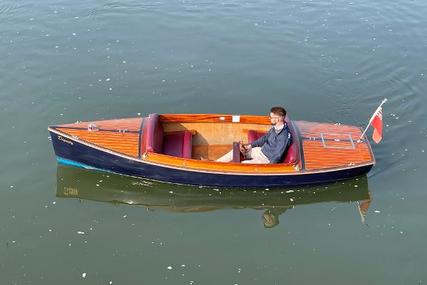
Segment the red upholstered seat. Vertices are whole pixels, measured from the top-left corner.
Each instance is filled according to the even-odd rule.
[[[255,141],[267,133],[263,131],[249,130],[248,133],[248,143],[251,143]]]
[[[290,164],[294,164],[298,162],[299,160],[299,146],[298,148],[299,142],[298,137],[291,123],[290,122],[288,117],[286,117],[286,121],[290,130],[292,138],[291,144],[290,144],[282,161],[284,163]],[[248,142],[251,143],[259,138],[265,134],[266,134],[266,132],[253,130],[249,130],[248,133]]]
[[[147,152],[163,153],[168,155],[186,158],[191,158],[192,154],[192,132],[187,130],[174,132],[170,133],[164,133],[162,125],[159,119],[159,114],[150,114],[144,121],[143,132],[141,142],[141,155]]]
[[[168,133],[165,134],[163,140],[163,153],[168,155],[186,158],[191,158],[192,150],[192,132],[186,130],[182,131]]]
[[[144,119],[141,141],[141,154],[148,152],[162,153],[163,145],[163,128],[160,122],[158,114],[151,114]]]
[[[292,141],[288,148],[286,156],[284,158],[283,162],[286,163],[294,164],[298,162],[299,160],[299,150],[298,143],[296,143],[294,138],[293,136]]]

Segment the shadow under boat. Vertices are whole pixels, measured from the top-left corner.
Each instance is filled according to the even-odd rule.
[[[299,205],[327,202],[357,202],[360,216],[363,223],[371,201],[366,175],[352,179],[323,185],[277,189],[267,189],[221,188],[181,185],[177,185],[138,178],[134,178],[115,174],[88,170],[58,164],[57,173],[57,197],[66,198],[74,198],[118,204],[141,205],[151,209],[157,209],[176,212],[204,212],[223,209],[251,209],[264,210],[263,218],[265,227],[272,227],[278,224],[278,217],[287,210]]]

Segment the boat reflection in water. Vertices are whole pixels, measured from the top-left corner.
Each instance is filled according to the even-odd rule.
[[[288,210],[300,205],[327,202],[356,202],[363,224],[371,201],[366,175],[350,180],[323,185],[277,189],[233,189],[206,187],[182,185],[176,185],[109,173],[93,171],[68,166],[58,165],[57,174],[57,197],[72,198],[113,203],[115,204],[141,205],[148,208],[187,213],[202,212],[225,209],[250,209],[263,210],[263,223],[266,228],[275,227],[279,222],[279,216]]]

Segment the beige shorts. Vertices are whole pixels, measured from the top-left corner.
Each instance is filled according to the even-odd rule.
[[[244,155],[247,160],[242,161],[242,163],[259,164],[266,164],[270,163],[269,159],[265,156],[261,150],[261,147],[253,147],[252,149],[245,154]]]
[[[262,153],[261,148],[262,147],[252,147],[251,150],[244,154],[244,156],[246,160],[243,160],[242,163],[251,164],[266,164],[270,163],[269,159]],[[231,162],[233,159],[233,150],[232,150],[227,153],[215,161],[220,162]]]

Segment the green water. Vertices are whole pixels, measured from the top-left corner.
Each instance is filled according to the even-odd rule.
[[[426,175],[427,119],[426,115],[427,65],[427,3],[421,0],[407,1],[186,1],[30,1],[6,0],[0,2],[0,146],[0,284],[421,284],[426,283],[427,243]],[[378,163],[367,176],[343,183],[307,188],[251,191],[177,186],[58,167],[47,133],[48,124],[137,116],[152,113],[206,113],[265,114],[272,105],[284,105],[293,119],[301,120],[335,122],[364,126],[376,107],[385,96],[390,100],[384,107],[385,130],[383,143],[372,146]],[[359,212],[359,205],[369,205],[364,217]],[[265,219],[273,222],[274,226],[265,227]]]

